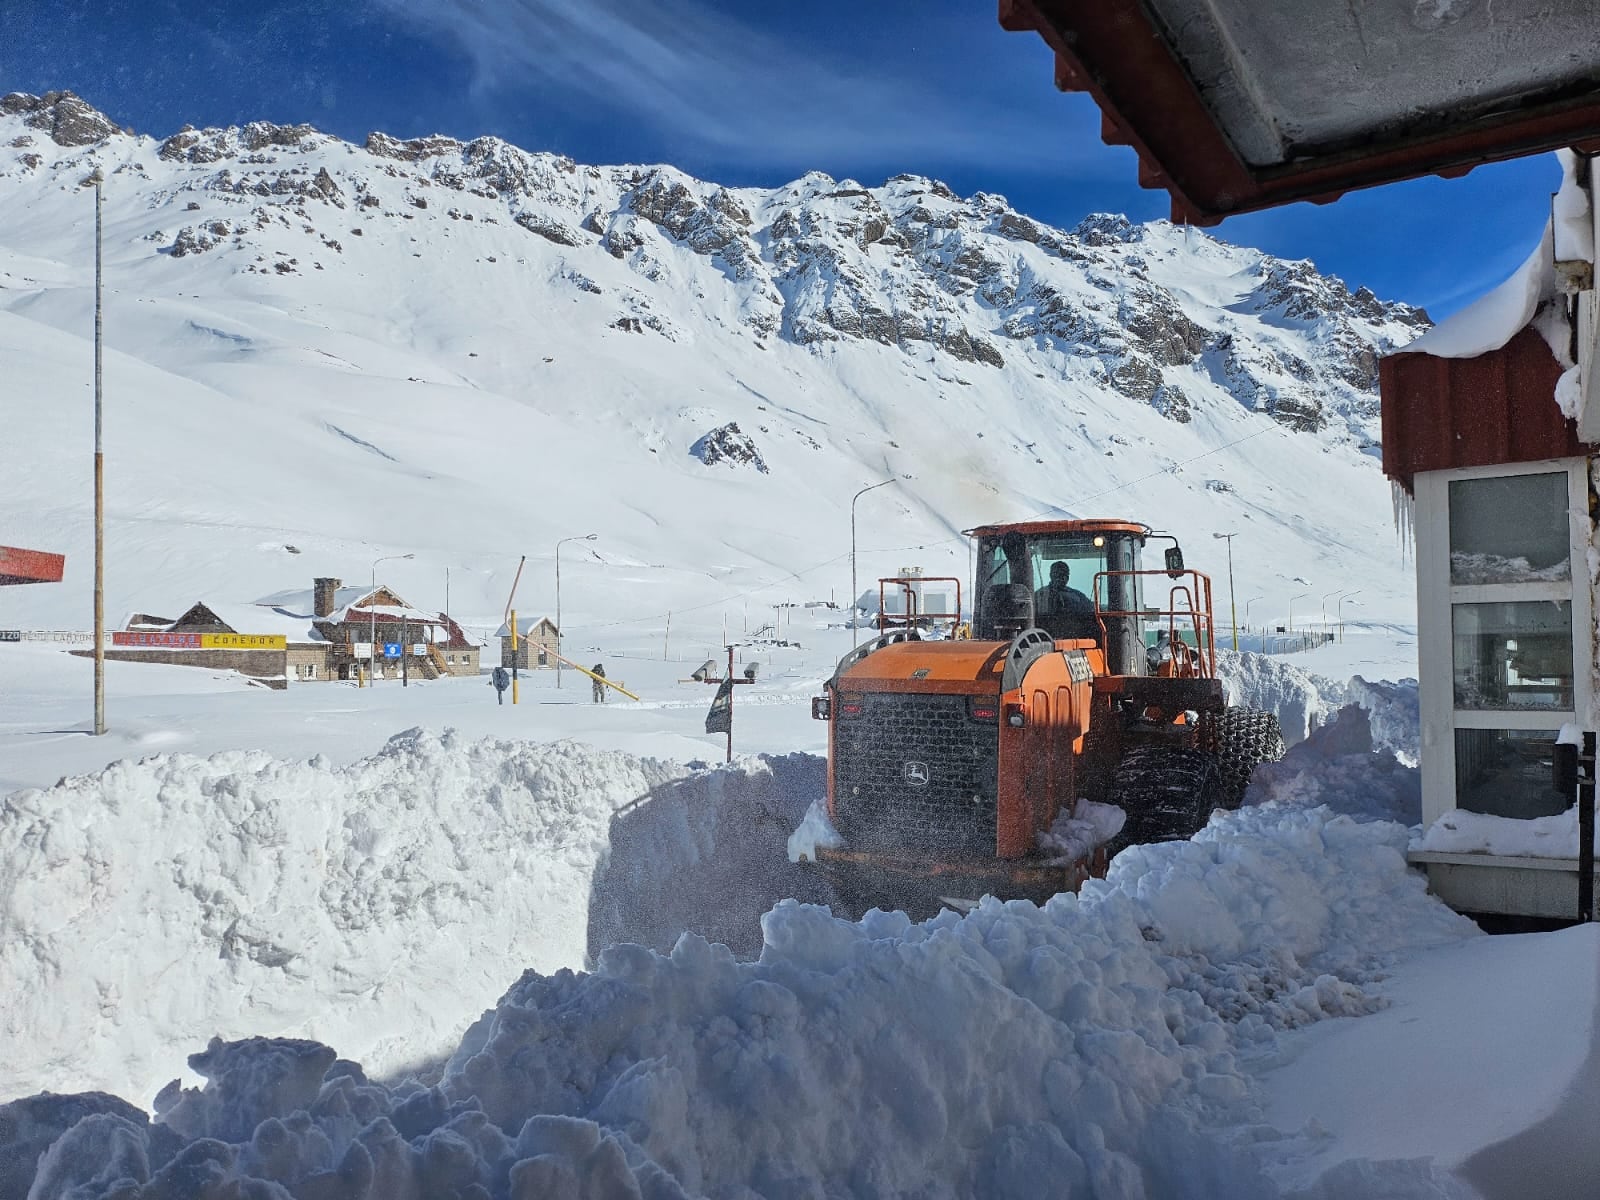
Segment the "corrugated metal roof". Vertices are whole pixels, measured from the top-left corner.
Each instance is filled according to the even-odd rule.
[[[1565,419],[1554,399],[1555,385],[1564,370],[1539,332],[1528,326],[1499,349],[1471,358],[1444,358],[1422,353],[1398,353],[1379,360],[1384,473],[1410,490],[1416,472],[1574,457],[1587,452],[1572,421]]]

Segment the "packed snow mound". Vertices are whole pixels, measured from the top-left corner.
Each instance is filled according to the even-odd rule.
[[[1294,747],[1351,702],[1370,711],[1372,737],[1376,748],[1390,750],[1408,764],[1415,765],[1421,731],[1416,680],[1370,682],[1358,675],[1342,684],[1273,655],[1217,650],[1217,673],[1225,685],[1228,703],[1277,714],[1287,747]]]
[[[344,768],[319,758],[289,763],[259,751],[153,757],[6,797],[0,807],[0,1005],[0,1097],[42,1090],[104,1089],[145,1102],[172,1073],[170,1046],[204,1033],[296,1035],[334,1042],[382,1072],[446,1051],[501,990],[506,972],[528,967],[549,971],[584,963],[588,898],[596,865],[608,846],[613,814],[684,774],[682,766],[569,742],[546,745],[411,731],[394,737],[380,753]]]
[[[237,1182],[254,1195],[596,1197],[899,1195],[1032,1197],[1047,1178],[1059,1194],[1130,1198],[1196,1194],[1197,1179],[1235,1196],[1278,1196],[1263,1162],[1293,1153],[1294,1136],[1249,1124],[1254,1084],[1240,1058],[1272,1050],[1278,1031],[1379,1006],[1371,987],[1396,956],[1474,935],[1475,928],[1437,903],[1405,865],[1403,827],[1276,805],[1219,814],[1194,841],[1133,848],[1114,861],[1109,877],[1043,907],[987,900],[964,918],[948,912],[922,925],[876,910],[852,924],[819,907],[785,901],[765,916],[760,960],[746,961],[689,933],[667,954],[628,944],[603,951],[592,974],[527,972],[467,1033],[435,1086],[379,1084],[325,1045],[281,1038],[215,1043],[189,1060],[205,1088],[166,1089],[149,1126],[118,1111],[30,1108],[29,1147],[49,1138],[29,1200],[109,1198],[152,1182],[151,1194],[189,1195]],[[1396,1198],[1453,1195],[1424,1164],[1366,1164]],[[0,1109],[0,1130],[15,1128],[15,1105]]]
[[[1362,821],[1396,822],[1406,826],[1418,826],[1422,822],[1420,772],[1415,766],[1403,764],[1391,750],[1375,747],[1371,714],[1354,702],[1338,712],[1332,721],[1315,730],[1309,738],[1289,750],[1281,761],[1258,764],[1243,803],[1250,805],[1276,805],[1305,808],[1323,806]]]

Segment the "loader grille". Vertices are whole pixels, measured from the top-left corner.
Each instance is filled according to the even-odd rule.
[[[966,696],[866,693],[859,714],[838,719],[835,729],[835,800],[838,829],[852,848],[881,852],[988,857],[995,854],[998,724],[969,718]]]

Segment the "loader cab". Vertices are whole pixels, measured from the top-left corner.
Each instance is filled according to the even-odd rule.
[[[1108,670],[1115,675],[1146,674],[1145,636],[1139,616],[1095,617],[1085,624],[1071,609],[1051,602],[1053,572],[1058,582],[1065,564],[1068,587],[1092,603],[1097,615],[1107,611],[1137,614],[1142,608],[1138,576],[1106,573],[1138,571],[1148,527],[1125,522],[1055,521],[983,528],[971,531],[977,542],[973,637],[985,640],[1009,640],[1025,629],[1040,627],[1057,639],[1090,636],[1106,650]]]

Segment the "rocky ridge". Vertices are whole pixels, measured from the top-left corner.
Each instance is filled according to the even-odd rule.
[[[824,354],[833,343],[873,343],[900,354],[940,356],[958,384],[961,370],[1011,370],[1090,381],[1113,402],[1147,405],[1174,422],[1188,422],[1206,405],[1234,403],[1265,414],[1287,428],[1369,446],[1377,443],[1377,357],[1425,329],[1427,314],[1318,273],[1309,262],[1285,261],[1159,221],[1139,226],[1118,215],[1093,214],[1068,231],[1042,225],[987,192],[963,199],[938,181],[902,174],[875,188],[814,173],[778,189],[729,189],[664,166],[586,167],[560,155],[526,152],[495,138],[397,138],[374,132],[358,147],[304,125],[184,129],[160,141],[133,136],[70,92],[0,97],[0,117],[19,118],[22,129],[0,141],[0,182],[50,173],[73,185],[95,147],[117,150],[111,187],[144,189],[163,226],[149,235],[153,252],[179,259],[201,254],[231,254],[239,271],[281,276],[335,268],[349,239],[392,235],[416,220],[494,226],[511,270],[530,239],[564,255],[560,278],[576,290],[601,292],[582,267],[595,254],[622,261],[642,283],[633,294],[613,296],[612,328],[676,339],[694,337],[653,310],[650,285],[689,288],[760,347],[779,338]],[[686,254],[710,269],[686,268]]]

